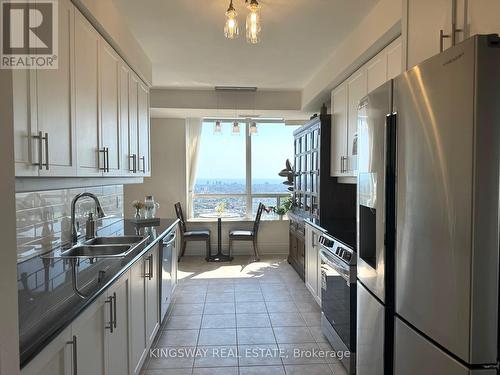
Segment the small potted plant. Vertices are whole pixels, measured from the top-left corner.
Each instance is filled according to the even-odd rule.
[[[224,213],[226,209],[226,205],[225,202],[219,202],[216,206],[215,208],[215,212],[220,216]]]
[[[132,206],[136,209],[135,218],[136,219],[140,219],[141,217],[140,210],[144,208],[144,203],[141,201],[139,200],[135,200],[132,202]]]
[[[274,211],[277,215],[279,215],[280,220],[282,220],[284,215],[292,208],[293,202],[291,197],[287,197],[280,206],[275,208]]]

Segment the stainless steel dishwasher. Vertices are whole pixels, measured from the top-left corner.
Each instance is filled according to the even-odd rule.
[[[176,266],[177,258],[175,245],[176,237],[176,233],[174,230],[163,239],[162,247],[160,249],[160,263],[159,261],[161,279],[160,292],[160,317],[162,323],[165,319],[170,304],[173,291],[176,281]]]

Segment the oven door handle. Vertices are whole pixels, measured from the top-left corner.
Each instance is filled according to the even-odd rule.
[[[322,249],[320,252],[321,259],[330,267],[336,271],[346,282],[349,286],[351,284],[350,275],[350,271],[349,267],[344,266],[338,262],[327,253],[327,251]]]

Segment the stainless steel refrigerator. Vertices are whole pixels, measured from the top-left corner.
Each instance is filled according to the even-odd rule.
[[[475,36],[422,63],[371,93],[361,103],[359,115],[358,303],[357,361],[358,374],[430,375],[473,374],[480,375],[498,374],[499,301],[500,115],[500,39],[496,36]]]

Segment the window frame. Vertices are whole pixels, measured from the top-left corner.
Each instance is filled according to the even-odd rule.
[[[243,121],[239,119],[220,119],[221,122],[230,122],[237,121],[244,129],[243,133],[245,137],[245,170],[246,193],[230,194],[194,194],[188,195],[188,199],[191,199],[190,205],[191,209],[189,213],[189,219],[199,219],[194,217],[194,200],[201,198],[246,198],[246,215],[244,219],[248,219],[253,218],[253,198],[276,198],[276,207],[280,206],[282,200],[291,196],[291,193],[252,193],[252,137],[249,131],[250,123],[254,121],[258,123],[260,122],[253,119],[247,119]],[[215,123],[216,119],[209,119],[207,120],[203,120],[202,125]],[[265,121],[265,123],[285,123],[282,121]],[[203,221],[214,221],[217,219],[210,220],[209,218]],[[266,220],[263,216],[262,220]],[[267,218],[267,220],[272,220],[272,219]]]

